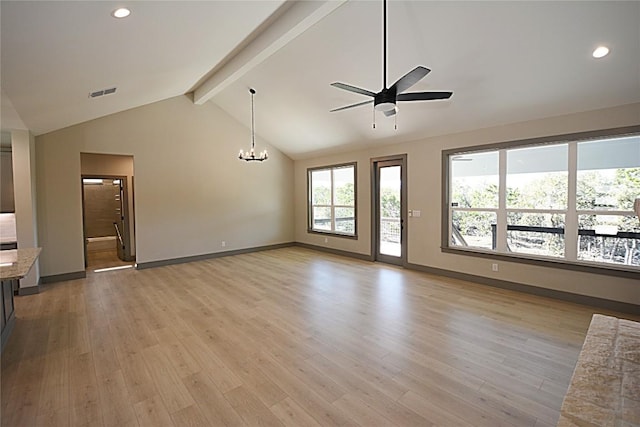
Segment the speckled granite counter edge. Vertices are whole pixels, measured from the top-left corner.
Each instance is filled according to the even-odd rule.
[[[594,314],[569,386],[562,405],[558,427],[595,426],[609,426],[640,427],[640,323],[602,315]]]
[[[17,260],[13,265],[0,267],[0,280],[9,280],[20,279],[27,275],[41,252],[41,248],[25,248],[21,249],[15,249],[17,256]]]

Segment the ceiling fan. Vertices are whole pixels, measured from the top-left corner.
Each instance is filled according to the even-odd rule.
[[[377,93],[350,85],[338,82],[331,83],[331,86],[348,91],[372,97],[374,99],[330,110],[330,112],[340,111],[368,104],[373,103],[375,110],[381,111],[388,117],[396,114],[397,110],[396,102],[401,101],[425,101],[447,99],[451,97],[452,92],[423,92],[403,93],[427,75],[431,70],[422,66],[418,66],[414,69],[403,76],[390,87],[386,87],[387,75],[387,37],[386,0],[383,0],[383,89]]]

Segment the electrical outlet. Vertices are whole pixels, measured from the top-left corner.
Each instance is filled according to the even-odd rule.
[[[221,244],[222,247],[226,247],[226,241],[222,241]]]
[[[324,243],[328,243],[328,239],[326,236],[324,239]]]
[[[492,266],[492,271],[497,272],[498,270],[498,265],[497,263],[493,263]]]

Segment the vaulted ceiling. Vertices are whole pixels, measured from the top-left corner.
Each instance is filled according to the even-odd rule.
[[[455,94],[447,101],[402,103],[395,119],[376,114],[376,129],[372,128],[373,113],[370,105],[330,114],[330,109],[368,99],[330,86],[335,80],[378,92],[382,87],[382,1],[253,1],[43,2],[1,1],[1,71],[2,95],[11,103],[27,128],[38,134],[193,91],[195,103],[213,102],[238,120],[250,126],[249,86],[256,89],[256,133],[294,159],[374,144],[384,144],[626,104],[640,102],[640,2],[589,1],[551,2],[482,2],[390,1],[388,7],[388,86],[419,64],[431,69],[431,73],[409,91],[450,90]],[[109,14],[123,4],[133,10],[130,17],[118,21]],[[596,60],[590,54],[600,43],[609,46],[611,54]],[[90,99],[89,92],[117,86],[116,94]]]

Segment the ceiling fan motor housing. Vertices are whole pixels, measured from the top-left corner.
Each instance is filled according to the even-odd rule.
[[[374,106],[375,110],[380,111],[390,111],[396,109],[396,91],[393,87],[389,89],[385,88],[375,96],[374,101]]]

